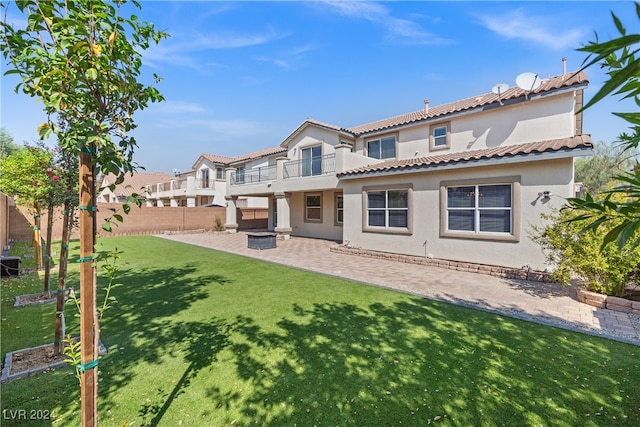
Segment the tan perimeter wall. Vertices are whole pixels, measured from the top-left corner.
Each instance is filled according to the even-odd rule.
[[[99,231],[106,218],[114,214],[113,209],[119,214],[123,216],[123,222],[112,221],[115,225],[111,234],[101,230],[100,234],[106,236],[115,236],[145,234],[158,234],[166,232],[176,232],[200,230],[214,231],[216,223],[216,217],[220,217],[220,223],[224,226],[226,219],[225,207],[198,207],[194,208],[180,207],[133,207],[128,215],[123,214],[121,204],[113,203],[98,203],[98,225]],[[33,217],[23,208],[19,206],[9,206],[9,237],[17,241],[29,241],[32,237]],[[263,228],[267,228],[267,209],[239,208],[237,214],[240,230]],[[52,239],[57,240],[61,239],[62,233],[62,208],[55,211]],[[46,237],[47,214],[43,212],[42,219],[42,238]],[[78,231],[75,227],[71,239],[79,238]]]

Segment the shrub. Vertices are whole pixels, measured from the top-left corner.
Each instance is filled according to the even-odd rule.
[[[225,228],[220,217],[221,216],[216,215],[214,219],[215,225],[214,223],[214,227],[215,231],[224,231],[225,229]]]
[[[615,242],[602,246],[603,240],[609,228],[600,227],[594,230],[581,233],[587,221],[570,221],[578,216],[577,212],[565,209],[542,215],[548,222],[545,227],[534,227],[533,239],[542,246],[547,262],[555,266],[555,270],[552,275],[552,279],[567,285],[572,278],[582,279],[589,291],[616,296],[623,296],[627,284],[631,281],[640,263],[640,248],[633,249],[629,244],[619,250]]]

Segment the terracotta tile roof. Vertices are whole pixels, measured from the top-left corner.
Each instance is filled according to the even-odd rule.
[[[534,154],[567,151],[578,149],[593,148],[593,143],[589,135],[579,135],[574,137],[530,143],[451,153],[400,160],[391,160],[376,164],[347,171],[336,174],[339,178],[347,176],[365,175],[370,173],[391,172],[402,170],[434,168],[440,166],[473,161],[503,158],[509,158]]]
[[[347,131],[352,133],[357,136],[370,132],[386,129],[423,120],[436,118],[442,116],[471,109],[499,103],[501,98],[503,102],[514,100],[525,96],[525,91],[517,87],[510,87],[499,99],[498,95],[491,92],[446,104],[432,107],[414,112],[365,124],[346,129]],[[543,79],[540,86],[529,93],[530,96],[564,88],[588,84],[586,73],[580,71],[579,73],[567,74]],[[328,128],[332,125],[326,125]]]
[[[251,153],[246,154],[239,156],[233,158],[229,163],[233,163],[243,161],[252,160],[254,159],[272,155],[287,152],[287,149],[280,146],[276,146],[278,147],[273,147]]]
[[[212,154],[208,154],[204,153],[200,156],[214,163],[217,163],[226,164],[234,160],[233,159],[233,158],[222,156]]]
[[[129,174],[125,174],[125,180],[120,184],[118,184],[113,192],[117,196],[123,195],[125,196],[129,196],[134,193],[140,194],[145,191],[140,189],[143,188],[147,185],[165,182],[170,182],[174,177],[170,175],[162,173],[134,173],[133,175]],[[113,174],[109,174],[102,177],[100,181],[100,187],[112,184],[116,181],[116,176]]]
[[[226,165],[229,165],[233,163],[241,162],[255,159],[280,153],[285,153],[288,149],[279,146],[265,149],[258,151],[234,157],[228,157],[211,154],[207,154],[203,153],[201,156],[214,163]]]

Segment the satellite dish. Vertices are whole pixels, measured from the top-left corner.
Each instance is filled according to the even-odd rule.
[[[537,74],[529,72],[526,72],[521,74],[516,77],[516,85],[521,89],[525,91],[525,98],[528,93],[538,88],[541,84],[541,80]]]
[[[508,84],[500,83],[495,85],[492,89],[492,93],[497,94],[499,98],[500,105],[503,105],[502,98],[501,100],[501,95],[509,89],[509,88]]]

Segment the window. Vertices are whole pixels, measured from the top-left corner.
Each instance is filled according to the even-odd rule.
[[[202,169],[201,172],[201,179],[202,181],[201,188],[208,188],[209,186],[209,169]]]
[[[336,194],[335,205],[335,223],[338,225],[342,225],[344,222],[344,199],[343,194],[339,193],[341,194]]]
[[[301,151],[301,163],[302,171],[301,175],[304,176],[322,175],[322,149],[321,145],[312,147],[304,148]]]
[[[450,137],[449,122],[444,124],[439,124],[431,126],[430,131],[430,150],[434,150],[445,149],[450,147]]]
[[[224,168],[218,167],[216,169],[216,179],[219,180],[225,180],[225,172]]]
[[[396,142],[395,136],[391,136],[373,140],[367,141],[367,149],[368,157],[370,157],[378,159],[395,158],[396,154],[395,140]]]
[[[457,237],[519,241],[519,178],[501,179],[482,184],[468,183],[453,183],[449,185],[443,184],[441,190],[443,205],[441,212],[441,234],[445,237]]]
[[[351,141],[341,140],[340,143],[345,145],[349,145],[351,147],[350,150],[351,152],[355,152],[355,142]]]
[[[242,167],[238,167],[236,171],[236,178],[235,182],[240,184],[244,184],[245,174],[245,168],[243,165]]]
[[[363,190],[364,216],[363,220],[364,226],[364,231],[400,233],[411,233],[411,200],[412,192],[411,188],[372,188]]]
[[[322,222],[322,208],[321,201],[322,203],[322,198],[320,193],[315,193],[313,194],[305,194],[305,222]]]

